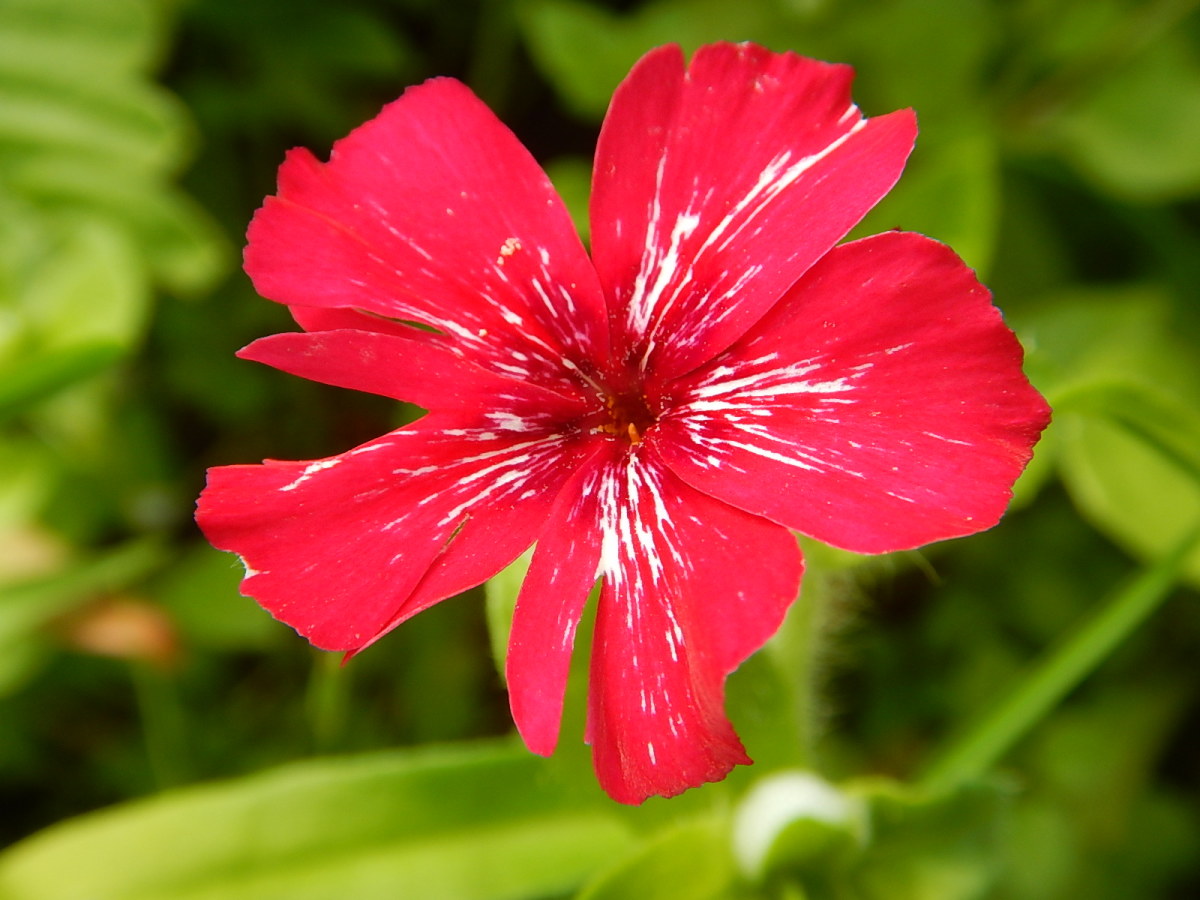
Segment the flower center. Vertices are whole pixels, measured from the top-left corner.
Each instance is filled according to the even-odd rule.
[[[607,422],[599,426],[599,430],[619,437],[625,437],[633,444],[640,443],[647,429],[657,421],[657,417],[650,409],[640,391],[628,394],[609,396],[604,402],[610,418]]]

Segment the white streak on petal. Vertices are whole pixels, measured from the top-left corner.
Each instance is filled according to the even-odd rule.
[[[518,432],[524,432],[535,430],[535,427],[527,418],[503,411],[487,413],[487,418],[503,431]]]
[[[721,251],[744,230],[778,194],[793,184],[806,172],[840,147],[853,135],[863,128],[866,123],[866,119],[859,119],[851,128],[832,141],[823,149],[791,162],[791,151],[784,151],[773,159],[763,170],[754,186],[715,227],[697,254],[702,255],[711,245],[724,238],[716,249]],[[744,212],[746,217],[740,222],[734,223]]]
[[[269,572],[254,569],[240,554],[236,556],[246,572],[244,577],[248,579],[260,575],[270,574]]]
[[[330,469],[339,464],[343,460],[336,458],[321,460],[309,464],[298,477],[286,486],[279,488],[280,492],[287,492],[295,489],[319,472]]]
[[[974,446],[971,442],[955,439],[928,431],[921,432],[931,438],[953,444],[964,446]]]
[[[682,262],[681,250],[682,242],[692,234],[700,223],[700,216],[688,212],[677,216],[666,251],[659,255],[655,233],[659,216],[657,196],[655,202],[655,212],[650,225],[651,231],[647,240],[647,250],[643,255],[642,266],[635,280],[634,292],[629,302],[627,320],[630,331],[635,334],[646,333],[652,318],[667,308],[679,292],[679,285],[659,310],[664,293],[671,283]],[[662,164],[658,172],[661,179]],[[650,279],[653,274],[654,280],[651,285]]]

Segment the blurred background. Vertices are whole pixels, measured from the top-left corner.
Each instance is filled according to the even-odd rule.
[[[1200,895],[1200,552],[1191,536],[1200,516],[1200,17],[1186,0],[473,0],[0,0],[0,840],[0,898],[570,897],[989,898],[1192,898]],[[1057,410],[1011,513],[992,533],[871,561],[808,546],[811,572],[790,633],[730,680],[730,712],[758,765],[679,799],[619,810],[598,792],[576,729],[550,763],[517,748],[493,654],[519,571],[425,613],[343,668],[237,594],[237,560],[208,548],[190,520],[208,465],[328,456],[387,431],[413,413],[385,400],[319,386],[233,358],[253,338],[294,328],[283,309],[256,297],[238,265],[245,227],[290,146],[305,145],[318,155],[415,81],[450,74],[470,83],[543,162],[584,230],[591,150],[613,86],[649,47],[746,39],[856,66],[855,98],[868,115],[915,107],[922,132],[903,181],[855,233],[905,228],[946,240],[978,270],[1027,348],[1029,373]],[[1119,639],[999,755],[998,765],[933,796],[918,789],[951,740],[1007,697],[1026,673],[1137,577],[1157,579],[1155,600],[1114,630]],[[751,851],[736,851],[756,814],[745,793],[774,771],[813,769],[858,811],[833,821],[798,812]]]

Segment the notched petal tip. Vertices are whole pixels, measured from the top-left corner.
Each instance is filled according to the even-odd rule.
[[[654,757],[648,764],[626,759],[618,767],[594,751],[595,766],[600,785],[612,799],[625,805],[639,806],[655,796],[667,799],[678,796],[693,788],[722,781],[739,765],[752,765],[753,761],[746,753],[739,739],[731,732],[725,740],[714,740],[709,736],[695,746],[695,751],[687,760],[675,759],[663,762]],[[652,751],[652,745],[647,745],[648,753]]]

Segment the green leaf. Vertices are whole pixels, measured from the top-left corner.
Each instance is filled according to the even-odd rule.
[[[1095,56],[1110,34],[1121,28],[1131,0],[1021,0],[1010,5],[1006,12],[1013,18],[1009,26],[1020,32],[1024,39],[1019,49],[1022,64],[1041,72],[1081,67],[1081,62]]]
[[[1049,124],[1049,129],[1066,155],[1101,186],[1118,195],[1141,201],[1161,201],[1193,196],[1200,190],[1200,50],[1181,28],[1160,37],[1125,65],[1108,65],[1096,83]]]
[[[110,4],[79,0],[16,0],[0,5],[0,192],[27,201],[21,217],[32,220],[85,214],[113,231],[124,231],[137,265],[136,279],[145,281],[145,270],[178,292],[208,288],[223,267],[226,248],[204,212],[167,184],[193,143],[186,112],[178,101],[145,76],[144,69],[161,54],[164,37],[159,12],[149,0],[114,0]],[[41,222],[25,221],[21,227],[38,232]]]
[[[154,8],[141,0],[106,0],[102,3],[77,0],[6,0],[0,8],[0,68],[27,71],[39,68],[53,70],[70,79],[97,79],[144,71],[160,53],[162,35]],[[50,58],[54,60],[54,66],[45,65]]]
[[[0,483],[0,529],[11,528],[22,529],[41,511],[58,473],[55,461],[49,458],[41,441],[30,436],[6,435],[0,441],[0,470],[5,474]],[[18,572],[26,567],[22,563],[35,562],[40,554],[22,551],[18,542],[15,547],[11,544],[0,550],[0,580],[4,580],[9,568],[3,561],[19,557],[26,558],[17,560]],[[1,378],[0,385],[6,384]]]
[[[156,542],[132,541],[108,553],[64,569],[50,576],[0,587],[0,648],[16,643],[55,617],[100,593],[114,591],[141,578],[162,562],[164,551]]]
[[[13,693],[32,678],[50,655],[51,649],[47,640],[38,636],[33,636],[16,644],[3,646],[3,651],[0,655],[0,697]]]
[[[1048,432],[1063,481],[1081,512],[1100,530],[1137,557],[1152,561],[1171,551],[1200,518],[1200,369],[1169,315],[1163,297],[1151,288],[1080,292],[1062,297],[1028,320],[1030,374],[1056,410],[1055,421]],[[1200,554],[1190,556],[1184,574],[1191,582],[1200,579]]]
[[[1052,399],[1097,381],[1111,382],[1118,378],[1151,385],[1163,385],[1176,392],[1195,392],[1197,371],[1190,352],[1180,345],[1170,318],[1170,298],[1157,286],[1137,284],[1108,288],[1076,288],[1041,298],[1037,312],[1024,314],[1021,331],[1026,340],[1028,370],[1036,385]]]
[[[0,421],[22,412],[59,391],[80,381],[90,378],[107,369],[122,355],[119,345],[103,342],[90,342],[74,346],[40,353],[31,359],[20,360],[0,368]]]
[[[154,597],[167,611],[191,647],[234,650],[261,649],[280,632],[275,621],[257,604],[239,593],[239,585],[245,571],[234,556],[214,549],[206,543],[195,543],[170,567],[154,590]]]
[[[519,21],[534,61],[557,89],[567,106],[582,119],[600,120],[606,110],[613,91],[639,57],[653,47],[678,42],[688,54],[702,44],[718,40],[768,39],[775,21],[773,5],[759,0],[730,3],[725,0],[661,0],[644,5],[630,16],[615,15],[581,0],[528,0],[519,6]]]
[[[531,561],[532,551],[528,551],[488,581],[485,587],[486,603],[485,607],[490,647],[497,672],[504,677],[509,636],[518,595]]]
[[[842,875],[862,900],[980,900],[987,895],[998,873],[1011,790],[996,783],[977,783],[969,786],[951,796],[933,799],[886,781],[862,782],[857,789],[869,806],[870,840],[862,854]]]
[[[592,167],[591,161],[581,157],[560,157],[549,162],[546,166],[546,171],[558,193],[564,200],[576,229],[585,243],[589,240],[590,224],[588,217],[588,206],[590,194]]]
[[[572,889],[599,866],[629,847],[629,833],[598,793],[573,790],[553,778],[546,763],[508,744],[481,744],[474,747],[322,760],[289,766],[231,782],[181,790],[68,822],[24,841],[0,856],[0,895],[9,900],[211,900],[325,900],[332,897],[440,900],[503,900],[546,897]]]
[[[853,92],[868,116],[910,106],[917,112],[922,130],[919,147],[929,140],[929,135],[957,134],[962,125],[973,131],[982,114],[986,115],[985,87],[994,76],[988,66],[1000,33],[995,20],[995,5],[984,0],[961,0],[952,4],[939,0],[890,0],[886,2],[844,2],[827,4],[829,14],[822,33],[814,35],[811,28],[798,27],[794,32],[796,50],[833,61],[853,64],[857,73]]]
[[[1124,430],[1190,477],[1200,488],[1200,414],[1167,393],[1148,386],[1120,381],[1108,382],[1096,381],[1059,396],[1056,407],[1063,413],[1077,413],[1096,418],[1106,418],[1122,426]]]
[[[1195,472],[1183,467],[1178,459],[1113,418],[1071,414],[1059,423],[1062,478],[1082,513],[1119,544],[1139,558],[1155,560],[1180,541],[1200,518],[1200,485]],[[1200,584],[1200,547],[1190,553],[1183,574],[1192,584]],[[1180,433],[1197,433],[1196,416],[1191,410],[1176,415]],[[1166,428],[1171,420],[1164,417],[1154,426]],[[1160,397],[1152,402],[1165,407]]]
[[[679,900],[713,900],[727,896],[735,875],[727,822],[723,819],[712,818],[688,822],[668,828],[589,883],[578,895],[578,900]]]
[[[7,160],[63,147],[81,150],[90,156],[100,157],[119,164],[149,169],[162,169],[179,156],[178,110],[159,93],[135,82],[111,87],[100,82],[86,88],[79,85],[36,84],[26,77],[13,77],[3,84],[5,102],[0,108],[0,140]]]
[[[858,237],[895,228],[922,233],[948,244],[971,266],[982,273],[989,269],[999,222],[999,181],[995,148],[990,134],[982,128],[972,131],[964,130],[956,136],[940,136],[942,140],[936,143],[919,142],[911,161],[897,185],[863,221],[851,237]]]
[[[84,344],[105,344],[124,349],[130,348],[140,339],[150,307],[150,290],[132,244],[123,230],[102,219],[72,218],[54,230],[56,241],[51,251],[30,274],[21,299],[27,322],[41,345],[52,347],[69,347]]]
[[[115,165],[107,160],[61,152],[45,152],[10,167],[9,176],[14,189],[22,191],[44,209],[62,214],[81,209],[128,230],[141,259],[157,280],[176,293],[193,294],[207,290],[226,269],[230,249],[223,235],[192,199],[176,189],[146,177],[146,173],[123,163]]]

